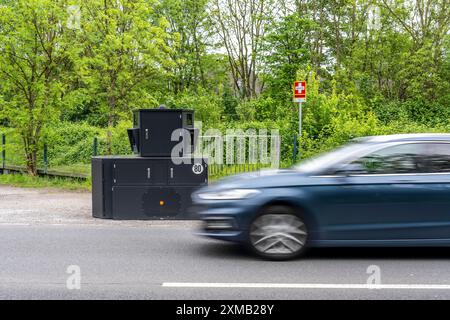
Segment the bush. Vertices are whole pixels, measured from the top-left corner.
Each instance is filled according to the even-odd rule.
[[[47,142],[48,148],[48,154],[50,166],[64,166],[75,164],[89,164],[93,155],[93,146],[94,138],[98,137],[98,144],[97,155],[106,154],[106,143],[107,129],[95,127],[85,123],[80,123],[60,122],[46,129],[43,141]],[[113,154],[130,154],[131,150],[128,139],[127,129],[132,127],[132,121],[120,121],[112,131],[112,148]]]
[[[67,165],[77,163],[89,163],[92,155],[94,137],[101,135],[102,129],[97,128],[84,123],[79,123],[61,122],[47,128],[44,135],[43,140],[48,144],[48,154],[50,165]]]
[[[205,90],[200,90],[197,92],[191,92],[187,91],[175,97],[173,101],[173,107],[183,109],[191,109],[195,110],[195,121],[202,121],[205,128],[209,128],[214,127],[218,125],[221,119],[221,115],[224,113],[224,109],[220,99],[217,95],[210,93]]]

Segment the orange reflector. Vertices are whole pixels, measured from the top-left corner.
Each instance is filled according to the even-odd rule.
[[[162,206],[166,203],[165,202],[161,200],[159,203],[161,207]]]

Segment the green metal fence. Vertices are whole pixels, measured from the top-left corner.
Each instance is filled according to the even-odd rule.
[[[280,136],[243,134],[241,135],[209,136],[205,135],[199,138],[198,144],[200,148],[202,156],[208,159],[208,164],[209,176],[212,180],[225,176],[242,173],[257,171],[263,169],[278,168],[280,164],[280,152],[281,140]]]

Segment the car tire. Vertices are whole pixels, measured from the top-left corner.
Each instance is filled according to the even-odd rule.
[[[248,231],[248,245],[251,251],[262,258],[270,260],[288,260],[298,257],[303,254],[306,248],[308,233],[306,225],[304,221],[292,208],[284,206],[272,206],[267,208],[251,222]]]

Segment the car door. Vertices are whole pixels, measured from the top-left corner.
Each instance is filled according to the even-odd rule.
[[[317,188],[321,202],[321,212],[323,223],[323,228],[322,238],[333,240],[397,240],[420,239],[445,239],[450,238],[450,169],[448,164],[450,160],[449,144],[425,143],[403,143],[383,148],[350,163],[351,172],[342,172],[334,177],[334,181],[328,185]]]

